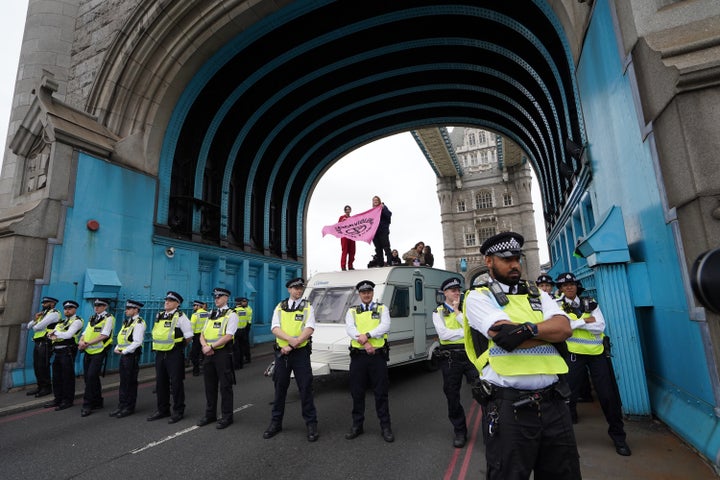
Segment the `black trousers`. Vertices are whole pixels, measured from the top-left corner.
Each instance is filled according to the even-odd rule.
[[[375,399],[375,409],[382,428],[390,427],[391,423],[389,411],[389,402],[388,398],[389,384],[388,369],[386,359],[379,350],[373,355],[367,354],[363,351],[352,351],[349,370],[349,378],[351,394],[353,401],[352,415],[353,427],[363,427],[365,416],[365,398],[368,385],[372,388]]]
[[[244,359],[244,363],[251,363],[250,342],[249,343],[251,329],[250,324],[242,329],[240,341]]]
[[[40,339],[34,341],[33,356],[33,368],[39,391],[44,392],[48,392],[52,390],[51,375],[51,356],[53,352],[51,343],[45,336]]]
[[[291,373],[294,373],[301,400],[302,416],[307,425],[317,423],[317,412],[314,404],[312,384],[313,376],[310,361],[310,353],[307,347],[292,350],[288,355],[283,355],[276,351],[273,377],[275,388],[274,404],[272,410],[272,422],[282,425],[284,415],[287,392],[290,384]]]
[[[221,400],[221,412],[222,418],[232,418],[233,414],[233,385],[234,381],[233,360],[233,356],[229,344],[224,347],[215,351],[214,355],[208,356],[204,356],[203,365],[203,369],[206,403],[205,416],[209,418],[216,418],[218,398],[218,391],[219,389]]]
[[[241,341],[242,334],[241,329],[237,329],[234,335],[232,344],[232,348],[233,364],[235,369],[243,368],[244,364],[244,358],[245,358]]]
[[[516,400],[508,399],[491,399],[483,409],[483,433],[486,445],[487,480],[528,480],[534,470],[534,480],[581,480],[578,452],[569,410],[565,400],[558,397],[544,400],[537,404],[531,404],[517,408],[512,405]]]
[[[194,369],[198,369],[203,359],[202,350],[202,346],[200,342],[200,337],[201,333],[194,333],[193,337],[193,341],[190,348],[189,357]]]
[[[626,435],[622,418],[622,406],[616,380],[610,367],[610,359],[603,353],[596,355],[585,355],[571,353],[568,361],[569,369],[567,380],[572,390],[569,405],[572,416],[577,416],[576,408],[577,402],[582,386],[583,376],[587,376],[589,370],[592,383],[609,427],[607,432],[614,442],[625,441]]]
[[[74,364],[77,350],[76,347],[68,347],[54,350],[54,357],[52,365],[52,381],[55,403],[61,404],[73,404],[75,395],[75,386],[76,382]]]
[[[461,392],[463,377],[465,377],[469,383],[478,377],[478,372],[474,365],[470,362],[464,350],[446,351],[440,359],[440,366],[443,377],[443,391],[447,399],[448,413],[448,417],[454,428],[455,434],[467,434],[467,428],[465,412],[461,402]]]
[[[104,406],[101,383],[100,377],[102,373],[102,369],[107,355],[107,348],[101,352],[96,354],[91,354],[85,353],[83,361],[84,370],[85,388],[82,407],[86,409],[94,408],[100,408]]]
[[[159,412],[164,413],[170,413],[170,396],[172,392],[173,404],[172,412],[183,416],[185,407],[184,376],[185,376],[184,363],[184,348],[180,342],[179,345],[168,351],[155,351],[156,387],[157,407]]]
[[[376,233],[373,239],[373,244],[375,248],[375,257],[377,260],[384,261],[389,265],[390,264],[392,255],[391,250],[389,236],[389,231],[387,232],[376,232]],[[385,257],[382,256],[384,251]]]
[[[139,364],[141,353],[141,348],[137,348],[133,353],[120,356],[119,365],[119,374],[120,382],[118,398],[118,409],[134,411],[136,406],[138,387]]]

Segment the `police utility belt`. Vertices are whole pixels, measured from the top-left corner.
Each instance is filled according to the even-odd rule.
[[[564,382],[557,382],[547,387],[537,390],[521,390],[509,387],[498,387],[482,379],[477,379],[473,385],[472,390],[473,396],[478,402],[483,403],[496,399],[510,401],[515,408],[526,406],[537,405],[545,401],[565,400],[569,398],[570,392],[569,386]]]
[[[467,359],[466,349],[465,351],[464,345],[442,345],[433,351],[433,354],[437,356],[442,358],[453,359]]]

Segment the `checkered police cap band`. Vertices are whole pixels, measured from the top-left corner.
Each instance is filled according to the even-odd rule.
[[[63,307],[67,309],[68,308],[78,308],[79,306],[80,305],[76,302],[72,300],[67,300],[63,303]]]
[[[518,241],[513,237],[511,237],[507,240],[501,242],[490,247],[486,251],[485,255],[490,255],[501,252],[515,251],[520,252],[522,247]]]
[[[95,299],[94,304],[94,306],[108,306],[108,302],[106,300],[97,298],[99,299]]]

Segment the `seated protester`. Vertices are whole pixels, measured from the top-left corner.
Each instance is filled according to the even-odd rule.
[[[429,267],[433,267],[434,263],[434,257],[432,253],[431,252],[431,248],[428,244],[424,248],[423,253],[424,263],[421,263],[421,265],[424,265]]]
[[[398,266],[403,264],[402,260],[399,256],[398,250],[394,249],[393,249],[391,253],[391,257],[390,266]]]
[[[406,265],[413,266],[419,266],[424,264],[423,250],[425,246],[424,242],[417,242],[414,247],[407,252],[403,254],[402,258]]]

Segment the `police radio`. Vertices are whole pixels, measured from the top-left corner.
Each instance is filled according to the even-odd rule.
[[[500,306],[504,306],[508,304],[509,300],[507,296],[503,291],[501,286],[496,282],[492,282],[489,284],[489,288],[495,299]]]

